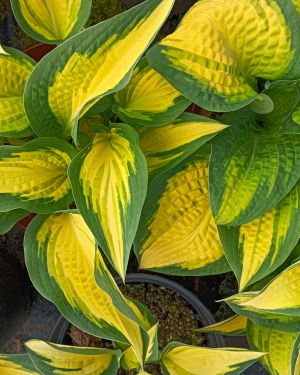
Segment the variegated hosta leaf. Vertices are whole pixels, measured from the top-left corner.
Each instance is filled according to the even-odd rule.
[[[224,255],[218,234],[216,224],[212,216],[208,194],[208,163],[210,147],[199,150],[189,158],[176,167],[158,177],[150,184],[139,227],[135,241],[135,250],[140,262],[141,268],[164,273],[186,275],[200,275],[215,274],[228,271],[229,267]]]
[[[283,123],[283,132],[286,134],[299,134],[300,132],[300,80],[282,80],[273,82],[269,85],[268,89],[264,91],[269,96],[273,96],[276,91],[281,91],[282,95],[285,99],[282,105],[282,111],[286,112],[286,116]]]
[[[0,146],[0,204],[2,212],[18,208],[22,208],[31,212],[44,213],[48,213],[58,210],[67,208],[73,200],[71,189],[67,174],[68,167],[72,159],[76,154],[76,150],[66,141],[55,138],[40,138],[27,143],[23,146]]]
[[[140,146],[143,152],[146,157],[150,179],[154,179],[157,175],[170,169],[178,164],[193,153],[205,143],[211,139],[217,134],[226,128],[226,125],[220,123],[205,117],[188,113],[184,113],[176,120],[172,123],[164,126],[151,128],[144,128],[139,131],[140,135]]]
[[[30,214],[28,211],[21,209],[17,209],[13,210],[4,212],[0,212],[0,235],[2,235],[6,233],[20,220]]]
[[[91,145],[80,153],[73,161],[69,169],[69,174],[77,207],[93,233],[108,259],[124,280],[131,247],[134,239],[147,189],[147,168],[145,159],[138,145],[138,136],[134,129],[124,124],[116,124],[111,127],[100,127]]]
[[[139,302],[130,298],[126,298],[126,302],[131,310],[126,313],[130,316],[133,310],[135,315],[138,319],[140,324],[148,334],[149,338],[148,348],[145,348],[145,363],[158,361],[158,348],[157,331],[158,325],[149,310]],[[115,307],[120,311],[124,310],[124,298],[119,289],[114,279],[108,270],[104,262],[102,257],[97,257],[95,261],[95,275],[96,281],[102,290],[106,292],[110,296]],[[121,367],[129,370],[139,368],[140,364],[139,360],[132,346],[121,344],[116,345],[123,351],[121,362]]]
[[[296,315],[295,316],[276,313],[267,312],[251,307],[244,305],[248,302],[256,296],[257,296],[258,292],[245,292],[230,297],[225,299],[225,301],[236,314],[242,315],[248,318],[256,324],[268,328],[274,328],[285,331],[289,332],[293,332],[300,331],[300,317]]]
[[[223,115],[222,121],[234,125],[229,128],[220,136],[213,140],[212,154],[209,173],[210,179],[210,196],[213,214],[218,224],[229,225],[239,225],[250,222],[275,207],[292,189],[300,178],[300,135],[290,135],[282,134],[285,120],[289,112],[289,98],[280,90],[272,90],[269,94],[275,105],[274,111],[266,115],[257,115],[247,109]]]
[[[92,0],[53,0],[49,1],[31,0],[10,0],[14,15],[20,27],[32,38],[45,43],[52,43],[56,44],[70,37],[78,32],[85,24],[90,14]]]
[[[26,82],[34,67],[35,63],[33,60],[21,52],[11,48],[3,47],[0,44],[0,137],[14,137],[19,138],[31,135],[32,133],[28,119],[25,113],[23,102],[23,94]]]
[[[173,5],[174,0],[148,0],[126,12],[98,24],[84,31],[65,42],[50,53],[39,63],[28,81],[25,92],[25,107],[32,127],[38,136],[55,136],[68,138],[71,134],[76,139],[78,117],[83,114],[94,104],[96,100],[121,89],[128,83],[134,66],[164,22]]]
[[[198,375],[202,374],[209,375],[239,374],[264,355],[264,353],[262,353],[235,348],[214,349],[202,347],[190,346],[176,342],[172,342],[167,345],[161,355],[161,359],[162,371],[164,375]]]
[[[76,375],[88,374],[91,375],[114,375],[117,373],[119,365],[118,360],[119,352],[112,350],[88,347],[88,348],[60,345],[44,341],[36,340],[30,340],[25,343],[26,349],[32,361],[41,374],[46,375],[64,375],[70,373]]]
[[[300,263],[299,261],[282,272],[276,277],[260,292],[254,295],[253,298],[248,301],[241,304],[243,306],[257,309],[263,311],[280,314],[296,316],[300,313]]]
[[[300,185],[298,182],[290,193],[275,207],[260,217],[246,224],[236,227],[219,226],[218,230],[223,247],[228,261],[238,280],[240,290],[244,290],[247,286],[260,280],[272,273],[276,269],[287,259],[300,238]]]
[[[122,90],[114,95],[115,103],[113,109],[118,116],[126,123],[133,126],[156,126],[166,124],[175,120],[191,103],[189,100],[184,97],[177,91],[160,75],[152,68],[149,65],[146,58],[142,58],[133,73],[130,83]]]
[[[234,316],[230,318],[220,322],[204,327],[197,330],[197,332],[211,333],[215,333],[225,335],[234,336],[245,335],[246,331],[247,322],[247,318],[245,316],[241,315],[234,315]]]
[[[274,328],[265,328],[248,321],[247,330],[247,338],[251,349],[267,353],[261,360],[264,367],[268,370],[269,374],[276,375],[295,375],[292,370],[292,356],[295,343],[299,333],[297,332],[287,332],[278,330]]]
[[[33,364],[27,354],[18,354],[14,355],[0,354],[0,374],[3,375],[39,375],[40,373]]]
[[[149,363],[158,361],[158,324],[153,317],[148,309],[145,308],[142,304],[137,301],[130,299],[126,299],[134,311],[136,315],[139,319],[143,327],[147,332],[149,336],[149,345],[147,350],[145,363]],[[121,360],[121,364],[122,368],[129,370],[135,369],[139,367],[138,360],[134,352],[132,347],[128,347],[123,353]]]
[[[299,375],[300,373],[300,333],[295,341],[292,354],[292,358],[291,362],[292,362],[291,366],[292,370],[292,375]]]
[[[187,13],[180,25],[174,33],[168,36],[150,50],[147,55],[150,64],[182,94],[194,102],[208,110],[224,112],[235,110],[243,107],[252,102],[257,96],[256,77],[272,80],[283,78],[289,79],[298,78],[300,73],[299,60],[300,40],[298,36],[300,31],[300,19],[293,5],[291,0],[277,0],[271,2],[267,0],[207,0],[197,2],[195,6]]]
[[[142,366],[146,356],[149,340],[148,334],[143,328],[138,318],[117,287],[114,281],[108,287],[111,293],[110,295],[97,284],[94,273],[103,274],[108,272],[100,254],[96,249],[96,242],[90,230],[80,215],[72,213],[61,213],[48,216],[40,215],[33,220],[26,231],[24,243],[26,266],[33,284],[40,293],[55,304],[67,320],[84,331],[90,334],[126,344],[132,346],[139,361]],[[102,265],[102,269],[95,269],[100,264]],[[106,282],[111,282],[107,277]],[[118,300],[116,308],[115,301]]]

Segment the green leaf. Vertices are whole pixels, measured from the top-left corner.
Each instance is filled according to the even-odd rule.
[[[239,225],[250,222],[270,210],[282,200],[292,189],[300,178],[300,137],[296,135],[287,135],[282,133],[285,118],[288,112],[286,105],[289,99],[279,90],[269,93],[275,105],[274,111],[266,115],[257,115],[246,109],[224,115],[222,121],[234,125],[224,131],[222,136],[218,136],[213,140],[212,153],[209,172],[210,184],[210,196],[213,214],[218,224],[227,225]]]
[[[294,345],[292,355],[291,365],[292,371],[292,375],[296,375],[300,373],[300,334],[299,334],[294,343]]]
[[[10,231],[11,228],[20,220],[30,214],[28,211],[21,209],[17,209],[13,210],[4,212],[0,212],[0,235],[2,235]]]
[[[258,114],[266,114],[272,112],[274,109],[274,104],[271,98],[267,95],[263,93],[256,97],[255,101],[252,102],[249,106],[249,108]]]
[[[300,80],[286,80],[284,81],[278,81],[272,82],[269,86],[268,90],[264,91],[271,97],[276,94],[279,90],[282,94],[282,110],[285,114],[283,121],[283,132],[286,134],[300,134],[300,90]]]

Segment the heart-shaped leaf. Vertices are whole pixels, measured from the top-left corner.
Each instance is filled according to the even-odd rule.
[[[239,225],[250,222],[275,207],[292,189],[300,178],[300,136],[283,134],[283,128],[289,108],[289,98],[280,90],[273,90],[269,94],[275,105],[274,111],[266,115],[259,115],[247,109],[224,115],[222,121],[233,125],[213,140],[212,154],[209,173],[210,183],[210,195],[212,210],[218,224]]]
[[[270,80],[299,78],[300,72],[299,52],[300,48],[300,18],[291,0],[277,0],[271,2],[267,0],[235,0],[231,1],[223,0],[198,1],[186,15],[175,32],[165,38],[147,53],[148,62],[156,70],[187,98],[208,110],[224,112],[235,110],[241,108],[254,101],[258,94],[256,83],[256,77]]]

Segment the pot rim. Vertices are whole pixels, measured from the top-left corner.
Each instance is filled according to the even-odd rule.
[[[141,273],[129,273],[126,277],[126,283],[139,283],[137,282],[153,284],[164,287],[173,291],[183,298],[196,312],[202,325],[205,326],[216,323],[212,314],[209,310],[194,294],[178,283],[172,280],[170,280],[164,277],[153,274]],[[49,341],[53,341],[61,344],[63,340],[70,323],[61,315],[54,326],[49,336]],[[205,335],[207,339],[208,347],[214,348],[214,347],[218,348],[226,346],[224,339],[221,335],[209,333]],[[114,278],[118,285],[122,284],[122,280],[119,276]]]

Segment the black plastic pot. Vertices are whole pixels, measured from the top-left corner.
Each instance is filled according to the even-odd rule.
[[[132,273],[127,275],[126,279],[126,283],[148,283],[164,287],[173,291],[183,298],[196,312],[202,325],[205,326],[215,323],[214,318],[211,313],[195,295],[179,284],[171,280],[156,275],[141,273]],[[49,337],[50,341],[62,344],[70,323],[66,319],[61,316],[55,325]],[[208,347],[224,347],[225,343],[223,337],[213,334],[206,334]],[[123,281],[117,276],[116,281],[120,285]]]
[[[26,277],[26,274],[23,268],[15,257],[4,251],[1,251],[0,258],[0,345],[1,351],[3,347],[16,332],[18,327],[24,321],[24,312],[26,312],[30,302],[29,295],[30,290],[29,281]]]

